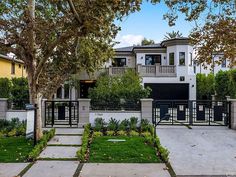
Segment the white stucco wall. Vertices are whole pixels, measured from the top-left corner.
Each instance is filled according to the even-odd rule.
[[[8,110],[6,113],[6,120],[11,120],[13,118],[17,118],[21,121],[28,119],[27,118],[27,114],[25,110]]]
[[[110,119],[113,118],[117,120],[121,121],[125,119],[130,119],[132,117],[137,117],[139,122],[141,121],[141,112],[139,111],[91,111],[89,115],[89,120],[92,125],[94,125],[94,120],[97,118],[102,118],[106,121],[104,122],[109,122]]]

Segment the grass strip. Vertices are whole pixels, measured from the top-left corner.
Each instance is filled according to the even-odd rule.
[[[21,177],[25,174],[26,174],[27,171],[33,166],[35,162],[32,162],[24,168],[17,176]]]
[[[79,177],[81,172],[84,165],[84,163],[79,163],[79,164],[73,176],[74,177]]]

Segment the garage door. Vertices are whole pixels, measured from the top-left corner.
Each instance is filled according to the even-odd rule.
[[[151,83],[145,83],[144,86],[146,87],[150,87],[152,90],[150,97],[154,99],[155,100],[188,100],[189,98],[189,84],[169,84]]]

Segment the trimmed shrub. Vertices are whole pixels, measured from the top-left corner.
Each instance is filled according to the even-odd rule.
[[[127,135],[126,131],[121,130],[117,132],[117,135],[120,136],[126,136]]]
[[[139,136],[139,133],[133,130],[132,129],[129,133],[130,136]]]
[[[100,132],[95,131],[94,133],[93,131],[93,137],[98,137],[103,136],[103,133],[99,131]]]
[[[130,122],[128,119],[123,119],[125,120],[121,121],[121,123],[120,123],[118,128],[120,132],[121,131],[128,131],[129,130]]]
[[[114,136],[115,135],[115,131],[111,131],[113,130],[109,131],[106,132],[107,136]]]
[[[107,130],[112,131],[117,131],[119,126],[119,120],[117,120],[113,118],[111,118],[108,123]]]
[[[29,154],[28,156],[28,160],[31,161],[32,161],[36,160],[39,155],[42,151],[47,145],[47,143],[55,134],[55,129],[51,129],[51,130],[47,132],[48,131],[44,132],[44,133],[43,137],[40,140]]]
[[[134,117],[131,117],[130,120],[130,129],[132,130],[136,130],[137,128],[138,118]]]
[[[95,122],[95,123],[94,127],[93,127],[95,131],[103,131],[105,126],[105,122],[104,119],[100,118],[96,118],[94,122]]]
[[[77,156],[78,158],[81,162],[85,162],[87,159],[89,139],[90,135],[90,130],[91,126],[92,125],[88,124],[84,126],[84,132],[82,137],[82,141],[81,150],[80,148],[77,152]],[[100,131],[99,133],[101,133]]]

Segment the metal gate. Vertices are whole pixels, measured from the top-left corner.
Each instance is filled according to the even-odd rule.
[[[153,123],[156,124],[157,122],[161,125],[196,125],[200,126],[201,125],[216,126],[218,125],[225,126],[229,125],[230,119],[230,102],[226,101],[199,100],[154,100],[153,103]],[[164,118],[168,115],[168,119]]]
[[[52,100],[54,101],[45,101],[45,127],[78,127],[79,119],[79,108],[78,106],[79,102],[77,101],[56,101]]]

